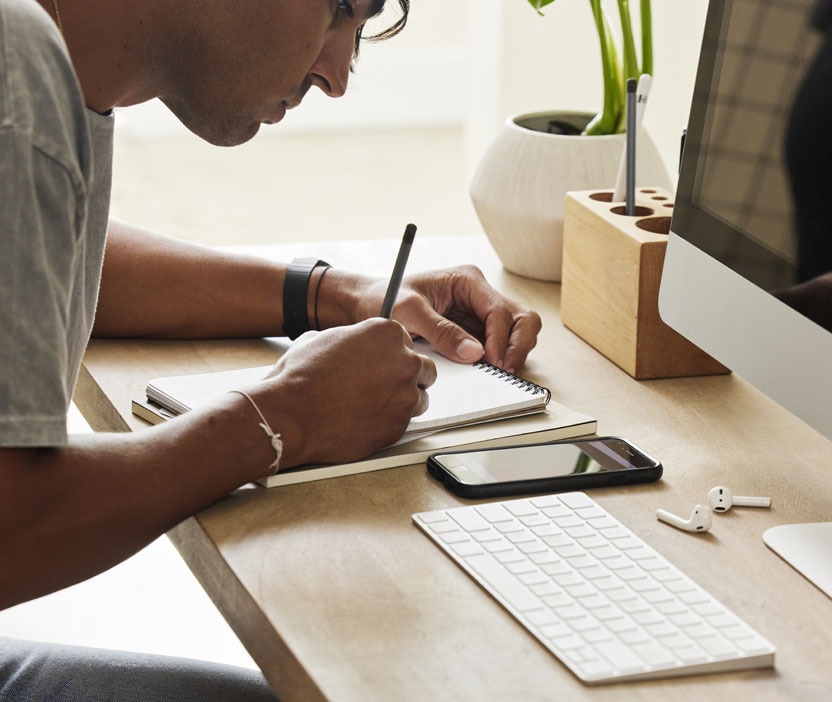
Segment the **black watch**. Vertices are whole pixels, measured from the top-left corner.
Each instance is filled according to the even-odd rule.
[[[283,327],[285,335],[293,340],[311,329],[308,316],[308,288],[311,275],[315,268],[322,266],[331,267],[327,262],[311,257],[301,257],[293,260],[287,269],[283,289]]]

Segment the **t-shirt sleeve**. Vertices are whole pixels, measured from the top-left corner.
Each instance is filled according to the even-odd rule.
[[[72,389],[67,387],[68,363],[67,329],[73,282],[73,266],[83,242],[78,240],[79,220],[85,215],[78,207],[83,201],[83,178],[49,154],[29,142],[26,135],[12,130],[0,130],[0,151],[4,156],[0,163],[0,273],[2,296],[0,307],[0,446],[54,446],[66,443],[66,415]]]

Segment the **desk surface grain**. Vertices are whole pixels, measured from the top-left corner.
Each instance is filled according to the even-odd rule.
[[[456,237],[415,243],[410,270],[472,262],[480,266],[494,286],[536,308],[545,326],[522,374],[551,388],[555,400],[599,419],[598,433],[624,436],[663,461],[664,479],[654,484],[592,491],[593,498],[767,637],[778,647],[775,669],[586,688],[411,524],[410,514],[464,503],[431,480],[421,465],[273,489],[245,487],[174,529],[169,536],[283,700],[535,700],[566,699],[689,700],[693,695],[762,700],[831,699],[832,601],[764,546],[762,532],[780,523],[832,520],[832,444],[734,375],[636,382],[559,323],[559,287],[505,273],[483,237]],[[266,364],[285,348],[283,340],[180,342],[94,340],[89,346],[75,401],[96,430],[143,430],[147,425],[130,414],[130,400],[143,396],[145,383],[155,376]],[[657,506],[684,515],[714,486],[722,484],[737,494],[772,496],[772,509],[736,509],[715,518],[711,533],[696,536],[664,526],[654,518]],[[283,259],[313,253],[341,267],[384,275],[391,268],[399,241],[277,246],[259,252]]]

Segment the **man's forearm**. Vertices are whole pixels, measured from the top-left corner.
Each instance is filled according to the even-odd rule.
[[[114,219],[110,224],[99,301],[93,334],[97,336],[127,337],[186,338],[260,337],[282,334],[282,292],[285,268],[281,265],[254,257],[239,256],[165,236]]]
[[[238,486],[266,474],[275,455],[244,398],[232,393],[218,400],[216,412],[191,413],[164,425],[132,434],[99,434],[74,437],[67,447],[43,449],[0,449],[0,481],[4,487],[0,501],[0,604],[1,608],[71,585],[100,572],[132,554],[188,516],[208,506]],[[272,421],[286,428],[286,462],[292,462],[296,452],[292,440],[295,433],[287,420],[272,416]]]

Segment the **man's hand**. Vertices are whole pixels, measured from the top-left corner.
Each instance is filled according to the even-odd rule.
[[[535,345],[541,326],[541,319],[537,313],[502,295],[487,282],[479,269],[473,266],[463,266],[443,270],[420,273],[405,277],[393,313],[393,318],[401,322],[412,336],[424,338],[446,357],[457,362],[472,363],[484,357],[487,362],[512,372],[522,367],[528,354]],[[322,318],[329,325],[346,324],[378,315],[386,288],[386,281],[359,276],[333,270],[324,281],[325,292],[321,292]]]
[[[359,459],[398,440],[413,416],[423,413],[428,407],[427,389],[436,380],[436,370],[431,360],[414,352],[411,338],[398,322],[376,318],[351,326],[303,334],[277,363],[267,381],[246,390],[254,398],[276,432],[282,433],[284,442],[283,467],[316,462],[346,462]]]
[[[402,322],[411,334],[425,338],[441,353],[452,360],[468,363],[475,362],[484,356],[486,361],[512,373],[523,365],[528,354],[535,345],[542,322],[538,314],[503,296],[488,283],[478,268],[470,265],[456,268],[413,275],[405,279],[394,312],[394,317]]]

